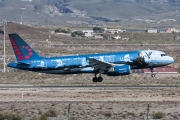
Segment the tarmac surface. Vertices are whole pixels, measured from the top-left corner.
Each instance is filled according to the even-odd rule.
[[[101,86],[97,85],[85,85],[87,86],[79,85],[68,86],[66,85],[67,86],[53,85],[20,85],[16,84],[18,85],[14,84],[0,84],[0,88],[14,88],[18,89],[19,88],[55,88],[53,89],[58,88],[56,89],[63,88],[180,88],[180,86],[179,85],[175,86],[177,85],[167,85],[169,86],[165,85],[167,86],[161,85],[148,85],[132,86],[127,86],[111,85],[99,85]]]
[[[43,86],[37,85],[39,86],[31,85],[2,85],[1,83],[0,88],[0,101],[180,101],[180,91],[179,86]]]

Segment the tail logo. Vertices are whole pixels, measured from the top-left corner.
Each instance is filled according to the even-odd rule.
[[[11,37],[10,36],[10,40],[12,44],[12,46],[16,55],[18,59],[19,60],[30,59],[30,56],[34,55],[33,54],[32,49],[27,46],[17,46],[17,45],[13,38]],[[24,55],[22,54],[25,53],[25,49],[26,50],[28,54]]]

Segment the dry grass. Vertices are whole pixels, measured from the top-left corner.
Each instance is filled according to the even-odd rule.
[[[32,84],[39,85],[43,84],[50,85],[96,85],[96,83],[94,83],[92,82],[93,74],[85,74],[65,75],[58,75],[39,73],[29,72],[25,72],[21,71],[23,72],[11,72],[4,74],[5,73],[0,73],[1,79],[0,78],[0,83],[6,84]],[[180,85],[180,80],[179,82],[180,76],[179,74],[171,74],[173,75],[167,74],[158,74],[157,73],[156,78],[152,78],[151,79],[150,74],[130,74],[132,75],[125,76],[111,77],[104,75],[103,74],[104,81],[101,83],[97,83],[98,86],[99,85],[125,85],[123,86],[130,85],[137,85],[135,86],[142,85]]]
[[[24,95],[23,99],[17,97],[20,96],[17,90],[11,90],[6,94],[1,91],[0,95],[2,99],[16,99],[16,101],[8,100],[4,102],[1,99],[0,106],[2,113],[12,113],[20,115],[23,115],[23,119],[33,118],[34,115],[38,118],[45,116],[52,120],[59,119],[67,119],[68,107],[69,103],[71,103],[71,108],[70,113],[72,118],[80,120],[90,120],[119,119],[127,119],[142,120],[146,119],[147,108],[147,104],[150,103],[150,118],[156,118],[163,117],[163,120],[175,119],[180,117],[180,112],[178,108],[180,108],[179,101],[174,101],[174,99],[179,99],[179,90],[174,88],[170,88],[168,89],[164,88],[160,89],[156,88],[157,89],[146,88],[142,89],[138,88],[128,89],[117,89],[110,89],[61,89],[57,90],[53,89],[37,89],[37,91],[28,91],[32,93],[28,96]],[[173,91],[178,93],[174,96],[172,95],[168,96],[169,91]],[[26,92],[28,89],[21,90]],[[166,94],[167,96],[163,96],[162,93]],[[144,102],[143,99],[147,99]]]
[[[175,59],[175,63],[171,65],[179,70],[180,66],[180,58],[179,54],[180,48],[179,46],[171,45],[158,45],[159,43],[165,43],[169,41],[173,42],[173,34],[155,34],[141,33],[143,34],[137,33],[121,33],[121,37],[129,37],[130,41],[111,40],[89,39],[80,39],[59,35],[51,35],[51,38],[49,38],[49,33],[48,29],[39,28],[35,28],[27,26],[12,23],[8,23],[7,28],[7,33],[16,32],[20,34],[40,55],[49,56],[54,56],[71,54],[92,53],[106,52],[117,51],[131,50],[140,49],[155,49],[164,51]],[[93,76],[92,74],[88,75],[84,74],[80,75],[58,75],[40,74],[28,72],[23,72],[13,73],[11,72],[6,74],[1,73],[1,80],[0,78],[1,83],[13,83],[44,84],[92,84],[91,80]],[[100,84],[115,84],[126,85],[157,84],[170,85],[179,84],[179,78],[177,74],[173,77],[169,76],[159,77],[153,79],[146,75],[138,75],[134,74],[129,76],[111,77],[103,76],[105,80],[103,83],[97,83]],[[9,41],[8,39],[6,42],[6,55],[7,53],[6,59],[7,63],[11,61],[16,61]],[[107,44],[111,44],[113,45],[105,46],[102,45],[98,46],[91,45],[87,46],[77,45],[72,46],[72,45],[57,46],[57,44],[102,44],[100,43]],[[1,71],[3,68],[3,55],[0,59],[0,65]],[[48,51],[48,45],[46,41],[47,37],[52,44]],[[127,46],[126,44],[138,43],[140,45]],[[1,45],[0,50],[0,54],[4,55],[3,54],[3,48]],[[157,44],[157,45],[141,44],[146,43]],[[0,39],[4,39],[2,35],[0,35]],[[3,41],[1,41],[0,44],[3,44]],[[180,41],[176,41],[178,44]],[[115,44],[120,44],[118,46]]]
[[[37,120],[41,118],[43,119],[47,118],[46,114],[48,110],[55,110],[55,117],[50,117],[47,119],[67,119],[67,112],[68,104],[71,103],[71,120],[113,120],[125,119],[132,120],[142,120],[146,119],[146,115],[147,103],[150,102],[150,113],[164,112],[165,116],[164,120],[175,119],[180,118],[179,103],[179,98],[180,94],[179,89],[174,88],[166,89],[151,89],[147,88],[143,89],[135,89],[121,89],[119,90],[115,89],[85,90],[87,89],[79,90],[74,89],[62,90],[60,88],[60,91],[52,89],[49,90],[35,89],[28,91],[28,89],[22,90],[12,90],[8,91],[2,89],[0,95],[1,98],[0,111],[12,113],[13,112],[23,114],[24,119],[28,119]],[[157,78],[151,78],[150,75],[142,74],[132,74],[128,76],[110,77],[103,75],[104,81],[101,83],[92,83],[93,74],[64,75],[54,75],[20,71],[22,72],[18,72],[0,73],[0,84],[22,84],[45,85],[123,85],[121,86],[132,85],[180,85],[180,78],[179,74],[160,74],[155,77]],[[16,28],[16,25],[10,25],[7,31],[9,32],[16,32],[22,35],[26,40],[36,51],[42,55],[60,55],[82,53],[87,53],[128,50],[141,49],[148,49],[146,48],[162,50],[175,58],[176,62],[173,66],[179,69],[180,58],[179,54],[180,48],[179,46],[174,46],[168,45],[164,46],[160,45],[148,45],[150,44],[131,46],[122,45],[116,46],[95,46],[91,45],[87,46],[51,46],[48,54],[47,49],[47,44],[44,40],[48,38],[49,34],[48,30],[30,28],[25,26]],[[84,39],[77,39],[59,35],[51,35],[52,44],[101,44],[99,43],[108,44],[129,44],[136,43],[140,44],[145,43],[157,44],[162,43],[179,43],[179,41],[174,42],[171,34],[146,34],[124,33],[121,36],[130,38],[130,41],[112,41],[106,40]],[[7,58],[7,62],[15,60],[9,40],[6,41]],[[0,46],[0,55],[3,54],[3,47]],[[21,99],[21,92],[24,91],[24,99]],[[0,39],[4,39],[2,35],[0,35]],[[150,118],[153,118],[153,114],[150,114]],[[1,58],[0,60],[1,64],[3,62]],[[1,40],[0,44],[4,44]],[[4,67],[0,64],[0,68]],[[142,101],[144,97],[145,101]],[[156,100],[162,100],[159,102]]]

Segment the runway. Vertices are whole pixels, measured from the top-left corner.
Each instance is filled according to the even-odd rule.
[[[146,46],[180,46],[180,44],[53,44],[53,43],[50,45],[55,46],[143,46],[141,45]]]
[[[0,89],[9,88],[16,88],[16,89],[20,88],[18,89],[23,88],[51,88],[55,89],[58,88],[56,89],[64,88],[62,89],[67,88],[180,88],[180,86],[175,86],[177,85],[171,86],[173,85],[169,86],[155,85],[151,85],[151,86],[149,85],[145,86],[147,85],[133,86],[126,86],[110,85],[89,85],[85,86],[81,85],[67,86],[67,85],[65,86],[61,85],[63,86],[59,85],[21,85],[17,84],[19,85],[5,84],[0,84]]]

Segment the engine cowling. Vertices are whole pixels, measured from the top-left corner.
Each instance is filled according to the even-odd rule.
[[[120,66],[115,66],[110,69],[107,74],[107,75],[112,76],[126,75],[130,74],[131,73],[131,69],[130,65],[122,65]]]

